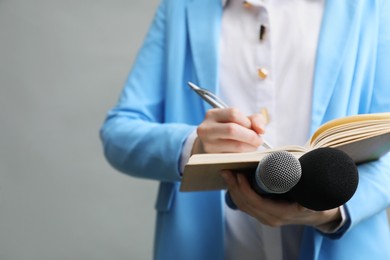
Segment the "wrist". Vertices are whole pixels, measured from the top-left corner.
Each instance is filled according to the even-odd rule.
[[[193,146],[191,151],[191,155],[196,154],[205,153],[202,142],[201,141],[197,136],[194,141]]]
[[[322,212],[323,216],[323,217],[319,224],[315,225],[314,227],[319,230],[325,233],[327,233],[331,231],[333,231],[339,226],[342,221],[342,217],[341,212],[339,207],[337,208],[325,211]]]

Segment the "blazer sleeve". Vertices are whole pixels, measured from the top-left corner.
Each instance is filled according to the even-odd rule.
[[[156,179],[162,181],[176,181],[180,179],[179,164],[182,146],[187,136],[194,130],[194,126],[177,122],[165,122],[165,109],[167,105],[165,101],[166,85],[165,78],[166,56],[165,52],[166,46],[166,3],[163,1],[158,8],[151,26],[133,66],[117,104],[109,113],[100,131],[100,135],[103,145],[105,155],[108,161],[113,167],[122,172],[131,175],[144,178]]]
[[[376,214],[385,211],[390,205],[390,152],[378,160],[363,164],[358,166],[359,174],[359,184],[356,192],[349,202],[345,205],[349,218],[346,225],[338,232],[334,234],[328,235],[332,238],[339,238],[356,225]],[[390,74],[388,70],[390,66],[390,15],[390,1],[384,0],[379,8],[380,16],[380,25],[378,33],[378,44],[375,74],[375,80],[370,107],[370,113],[385,112],[390,112]]]

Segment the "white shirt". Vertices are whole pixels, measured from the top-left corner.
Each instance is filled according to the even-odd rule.
[[[220,96],[229,106],[236,107],[248,115],[258,113],[262,110],[267,112],[269,120],[264,137],[270,144],[276,147],[286,145],[304,145],[309,137],[309,129],[311,117],[311,109],[313,78],[317,44],[323,9],[324,0],[250,0],[245,6],[241,0],[231,0],[226,2],[223,13],[220,49]],[[283,236],[281,228],[272,228],[261,223],[241,211],[235,211],[225,206],[225,255],[225,259],[235,259],[239,260],[262,259],[274,260],[283,259],[298,259],[300,240],[302,233],[302,227],[290,228],[283,228]],[[259,29],[262,24],[266,28],[263,40],[259,40]],[[258,75],[258,69],[262,69],[269,73],[264,79]],[[284,237],[296,238],[283,240]]]
[[[324,0],[249,0],[245,6],[242,0],[222,0],[224,7],[221,32],[220,53],[220,90],[218,94],[229,106],[236,107],[248,115],[264,111],[268,114],[269,120],[264,137],[274,147],[293,144],[302,145],[308,140],[311,115],[312,89],[315,60],[318,37],[322,18]],[[225,259],[236,259],[240,260],[261,259],[277,260],[282,259],[296,259],[298,255],[300,238],[302,229],[298,227],[276,228],[272,228],[264,225],[241,211],[234,211],[225,206]],[[193,133],[184,144],[181,165],[182,170],[187,161],[196,135]],[[259,40],[259,29],[262,24],[265,28],[265,33],[263,39]],[[266,78],[261,78],[258,74],[259,69],[267,73]],[[288,240],[289,237],[296,238]]]

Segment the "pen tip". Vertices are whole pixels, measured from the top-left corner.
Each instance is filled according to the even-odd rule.
[[[188,81],[187,83],[189,87],[190,87],[195,90],[200,88],[198,87],[194,84],[193,83]]]

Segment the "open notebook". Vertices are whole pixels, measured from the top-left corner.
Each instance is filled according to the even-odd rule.
[[[189,162],[186,164],[181,184],[181,191],[199,191],[225,189],[226,185],[219,172],[224,169],[237,170],[242,170],[255,169],[260,161],[266,154],[282,150],[290,152],[299,158],[305,153],[317,148],[324,147],[330,147],[339,149],[347,153],[357,164],[378,159],[390,150],[390,113],[378,113],[376,114],[365,114],[350,116],[333,120],[326,123],[317,129],[305,146],[285,146],[267,150],[243,153],[196,154],[190,157]]]

